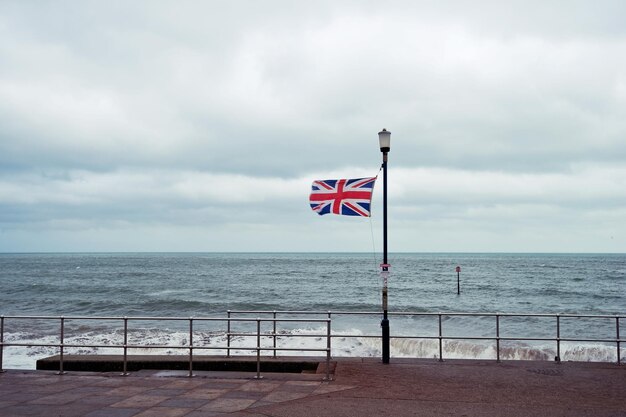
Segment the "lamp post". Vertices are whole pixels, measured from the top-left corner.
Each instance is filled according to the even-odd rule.
[[[383,183],[383,260],[381,267],[381,273],[383,280],[382,305],[383,311],[383,318],[381,322],[382,334],[382,361],[385,365],[389,363],[390,353],[389,354],[390,338],[387,301],[388,297],[388,291],[387,280],[389,273],[387,235],[387,167],[388,153],[390,150],[390,140],[391,132],[384,129],[378,133],[380,149],[383,155],[383,163],[382,165],[384,178]]]

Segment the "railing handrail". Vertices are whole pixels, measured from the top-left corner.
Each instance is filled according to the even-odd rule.
[[[275,318],[237,318],[221,317],[199,316],[177,317],[157,316],[153,317],[147,316],[68,316],[62,315],[56,316],[44,316],[40,315],[34,316],[12,315],[0,315],[1,318],[10,319],[50,320],[58,320],[62,319],[69,320],[88,320],[109,321],[122,320],[126,319],[136,321],[136,320],[145,321],[187,321],[191,319],[195,321],[225,321],[255,322],[258,320],[265,322],[271,321],[284,322],[325,322],[329,319],[311,319],[305,318],[299,319],[283,318],[279,319]]]
[[[487,313],[443,311],[439,312],[389,311],[388,315],[403,316],[451,316],[502,317],[548,317],[575,318],[617,318],[622,319],[626,318],[626,314],[587,314],[565,313],[511,313],[501,312]],[[64,318],[70,320],[122,320],[126,318],[130,320],[161,320],[184,321],[191,319],[205,321],[255,321],[257,318],[245,318],[202,316],[92,316],[42,315],[0,315],[2,317],[9,319],[31,319],[36,320],[59,319]],[[236,314],[256,314],[321,315],[375,315],[382,314],[382,311],[344,311],[340,310],[316,311],[280,310],[228,310],[227,313]],[[281,319],[280,321],[286,320],[303,321],[312,321],[316,319]],[[259,317],[262,321],[273,320]],[[324,319],[317,319],[323,322]]]
[[[626,318],[626,313],[622,314],[588,314],[566,313],[518,313],[496,312],[483,313],[477,312],[458,312],[452,311],[430,312],[402,311],[397,311],[393,312],[389,311],[388,314],[399,316],[405,315],[416,316],[436,316],[440,315],[449,316],[470,316],[493,317],[497,316],[504,317],[555,317],[557,316],[571,318]],[[300,314],[321,315],[325,314],[338,315],[371,315],[382,314],[382,311],[360,311],[338,310],[317,311],[279,310],[227,310],[233,314]]]

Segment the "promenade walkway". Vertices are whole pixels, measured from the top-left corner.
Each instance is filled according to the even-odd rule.
[[[392,363],[384,366],[377,358],[360,359],[338,359],[333,382],[324,382],[322,374],[265,374],[262,380],[253,379],[253,374],[200,372],[193,379],[172,371],[140,371],[124,377],[117,374],[72,372],[61,376],[49,371],[27,371],[9,370],[0,375],[0,416],[11,416],[165,417],[236,416],[242,417],[373,416],[504,416],[511,417],[552,416],[626,416],[626,366],[594,363],[509,362],[450,360],[442,363],[432,360],[392,359]]]

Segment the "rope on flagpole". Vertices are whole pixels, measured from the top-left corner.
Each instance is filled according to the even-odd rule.
[[[373,259],[374,271],[378,271],[377,260],[377,255],[376,251],[374,235],[373,230],[373,225],[372,218],[373,217],[369,216],[370,229],[371,233],[372,245],[372,253]]]
[[[374,271],[378,272],[378,261],[375,242],[375,239],[373,231],[373,224],[371,212],[371,206],[370,208],[370,212],[369,219],[371,235],[372,243],[372,253],[373,259]],[[383,169],[383,165],[381,163],[381,166],[376,176],[376,179],[378,179],[378,176]]]

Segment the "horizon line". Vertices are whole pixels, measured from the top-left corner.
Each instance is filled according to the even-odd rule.
[[[137,251],[5,251],[0,251],[0,254],[101,254],[373,254],[379,254],[379,252],[357,251],[142,251]],[[565,252],[539,251],[535,252],[527,251],[392,251],[388,254],[514,254],[558,255],[625,255],[626,252]]]

